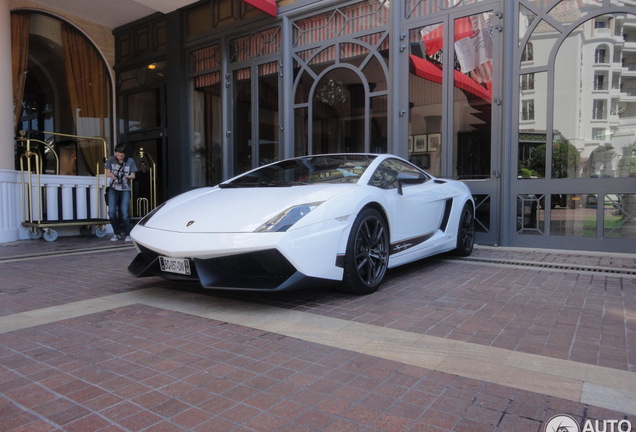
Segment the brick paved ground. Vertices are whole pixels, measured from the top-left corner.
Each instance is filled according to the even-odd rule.
[[[542,423],[555,414],[568,414],[578,419],[620,419],[623,414],[533,393],[423,369],[238,326],[135,304],[129,307],[0,335],[0,430],[5,431],[231,431],[443,431],[539,431]]]
[[[442,373],[248,328],[143,305],[131,306],[0,334],[0,432],[27,431],[339,431],[543,431],[544,424],[553,414],[569,414],[578,419],[628,419],[636,426],[636,417],[571,401]],[[427,260],[391,271],[386,283],[378,293],[360,298],[342,295],[328,287],[320,291],[274,294],[219,294],[227,297],[412,332],[636,372],[636,288],[635,279],[464,263],[457,261]],[[94,247],[108,248],[103,252],[0,262],[0,317],[153,286],[199,291],[195,288],[154,279],[134,279],[124,270],[135,252],[119,243],[116,249],[105,239],[70,238],[51,243],[32,241],[0,246],[0,258]],[[635,264],[634,257],[611,257],[483,248],[476,250],[475,256],[624,267]]]

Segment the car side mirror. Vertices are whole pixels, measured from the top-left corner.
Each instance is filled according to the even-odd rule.
[[[424,183],[427,179],[424,175],[411,171],[401,171],[397,176],[397,193],[403,196],[403,185],[410,184],[420,184]]]

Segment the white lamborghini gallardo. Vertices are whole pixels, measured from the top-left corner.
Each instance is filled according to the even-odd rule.
[[[344,291],[356,294],[371,294],[381,285],[387,269],[432,255],[449,251],[465,256],[472,252],[474,241],[474,203],[468,187],[461,182],[433,177],[407,161],[392,155],[358,154],[325,154],[293,158],[263,166],[233,178],[214,187],[201,188],[180,195],[164,203],[141,220],[132,231],[131,236],[139,253],[127,269],[136,277],[159,276],[166,279],[199,281],[202,287],[231,290],[279,291],[338,281]]]

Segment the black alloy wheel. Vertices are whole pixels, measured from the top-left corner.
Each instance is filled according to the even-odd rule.
[[[474,212],[471,202],[466,202],[463,208],[460,217],[457,236],[457,245],[454,254],[458,256],[469,256],[472,252],[474,245],[475,237],[474,216]]]
[[[389,252],[389,234],[388,225],[381,213],[372,208],[367,208],[360,213],[354,223],[348,240],[344,270],[343,289],[349,293],[361,295],[375,292],[383,280],[388,266]]]

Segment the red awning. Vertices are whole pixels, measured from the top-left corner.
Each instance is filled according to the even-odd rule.
[[[492,99],[491,91],[478,83],[468,76],[463,74],[461,71],[455,70],[454,73],[455,86],[460,89],[466,92],[469,99],[474,98],[479,98],[486,102],[490,103]],[[425,59],[410,54],[410,60],[412,67],[412,72],[416,75],[427,80],[437,83],[442,83],[442,69]]]
[[[259,9],[272,16],[277,17],[277,9],[276,0],[242,0],[247,3]]]

